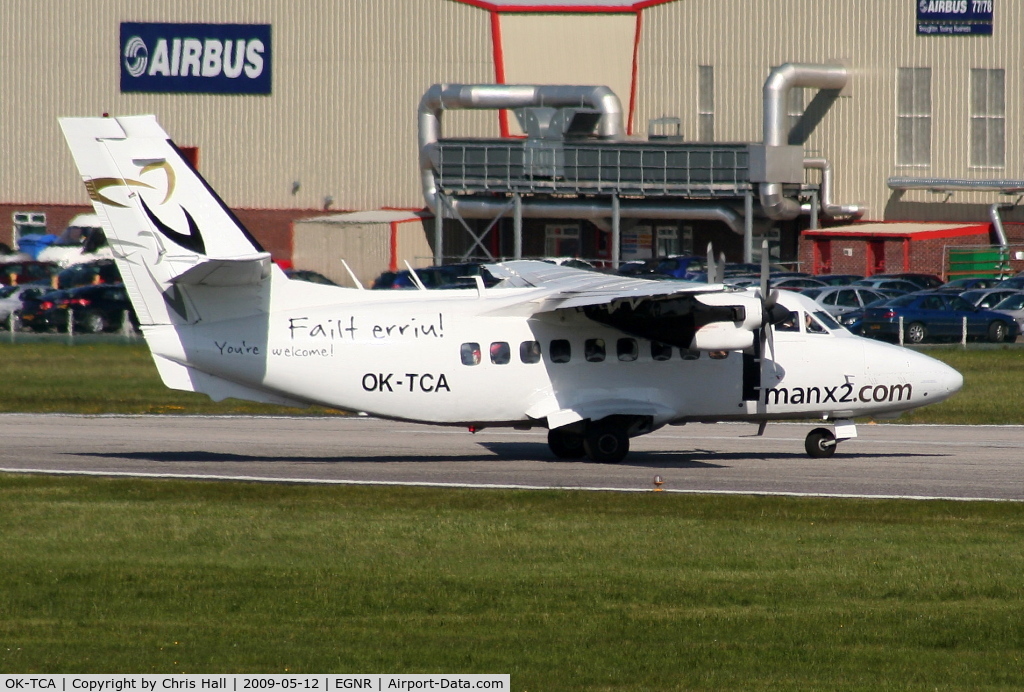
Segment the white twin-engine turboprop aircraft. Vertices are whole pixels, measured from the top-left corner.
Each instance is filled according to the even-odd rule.
[[[831,456],[837,441],[855,436],[854,416],[896,417],[900,412],[947,399],[963,385],[959,372],[916,352],[854,336],[799,294],[771,292],[765,277],[759,290],[736,291],[722,285],[631,279],[526,260],[485,265],[474,289],[365,291],[289,280],[185,159],[152,116],[63,119],[60,123],[111,246],[161,378],[168,387],[206,393],[216,401],[229,397],[296,406],[315,404],[387,418],[482,429],[489,426],[547,427],[550,450],[559,457],[618,463],[628,454],[629,438],[686,422],[749,421],[765,425],[768,420],[819,418],[833,422],[835,431],[816,427],[806,438],[810,456]]]

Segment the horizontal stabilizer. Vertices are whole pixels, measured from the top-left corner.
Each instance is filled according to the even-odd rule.
[[[256,284],[268,277],[270,273],[271,257],[270,253],[260,253],[248,258],[220,259],[207,259],[180,274],[172,279],[172,283],[187,285],[225,286],[235,286]]]

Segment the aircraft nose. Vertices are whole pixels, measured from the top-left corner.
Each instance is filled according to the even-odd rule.
[[[942,362],[919,353],[915,353],[910,363],[911,369],[917,376],[928,393],[929,398],[932,402],[945,400],[960,390],[963,385],[963,377],[960,372]]]

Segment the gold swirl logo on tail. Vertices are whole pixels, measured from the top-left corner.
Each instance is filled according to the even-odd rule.
[[[110,187],[116,187],[156,189],[153,185],[137,180],[125,178],[104,177],[87,180],[85,183],[90,199],[103,204],[124,209],[127,205],[113,200],[106,196],[102,191]],[[170,164],[165,160],[146,163],[140,170],[140,177],[154,170],[164,170],[166,177],[166,193],[160,204],[166,203],[174,192],[176,181],[175,174]]]

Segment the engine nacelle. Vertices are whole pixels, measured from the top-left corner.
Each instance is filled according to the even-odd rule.
[[[690,348],[708,351],[718,351],[741,350],[750,348],[754,345],[755,332],[744,326],[737,326],[737,323],[727,322],[714,322],[703,326],[697,330]]]

